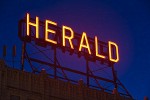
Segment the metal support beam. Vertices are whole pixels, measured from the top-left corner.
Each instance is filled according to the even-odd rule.
[[[24,70],[24,64],[25,54],[26,42],[23,42],[22,45],[22,49],[21,62],[21,70]]]
[[[61,68],[61,69],[71,72],[79,74],[86,76],[87,74],[83,72],[75,70],[69,68],[56,65],[56,67],[54,64],[42,61],[34,58],[30,58],[31,61],[39,63],[53,67]],[[100,80],[106,81],[109,82],[114,83],[114,81],[109,79],[103,78],[98,76],[90,75],[89,73],[89,77],[96,78]]]
[[[87,79],[85,80],[87,80],[86,84],[87,82],[87,87],[89,87],[89,63],[87,58],[86,61],[86,75],[87,73],[86,77]]]
[[[56,48],[55,46],[54,48],[54,65],[57,66],[57,62],[55,61],[57,61]],[[54,67],[54,77],[56,80],[57,76],[57,67]]]

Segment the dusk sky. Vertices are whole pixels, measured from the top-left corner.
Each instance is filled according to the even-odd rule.
[[[38,16],[42,20],[49,19],[53,21],[58,23],[58,26],[66,25],[71,27],[76,33],[82,34],[82,32],[86,32],[88,36],[92,37],[97,36],[102,41],[106,42],[110,40],[118,44],[119,48],[120,60],[119,62],[115,64],[115,70],[117,71],[118,77],[128,90],[133,97],[137,100],[142,100],[146,96],[150,97],[150,48],[149,43],[150,45],[150,1],[148,0],[89,0],[1,0],[0,5],[0,54],[1,52],[0,58],[2,58],[2,46],[7,44],[9,51],[15,43],[17,46],[17,55],[19,60],[21,52],[21,41],[18,36],[18,21],[26,16],[26,13],[30,13],[32,17]],[[7,55],[9,60],[12,58],[10,53]]]

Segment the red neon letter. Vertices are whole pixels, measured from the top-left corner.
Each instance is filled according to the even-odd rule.
[[[105,58],[105,56],[98,54],[98,40],[96,35],[95,37],[95,51],[96,49],[95,53],[96,51],[96,56],[101,58]]]
[[[109,60],[113,62],[118,62],[119,60],[119,56],[118,47],[116,43],[110,41],[108,42],[109,46],[108,45],[109,49]],[[116,59],[112,58],[112,52],[111,45],[114,45],[116,49]]]
[[[51,24],[57,26],[57,23],[53,22],[49,20],[46,20],[45,23],[45,41],[52,42],[50,43],[57,44],[57,42],[48,38],[48,34],[49,32],[55,34],[57,33],[53,30],[49,29],[48,28],[48,24]]]
[[[65,39],[68,39],[71,47],[73,50],[74,48],[71,40],[74,38],[74,34],[73,30],[69,27],[65,26],[62,26],[63,31],[62,32],[63,37],[62,35],[63,46],[65,46],[66,42],[65,44]],[[69,30],[71,34],[70,38],[69,36],[66,36],[65,31],[65,30]]]
[[[30,31],[29,25],[34,26],[36,29],[36,38],[39,38],[39,19],[40,18],[36,17],[36,23],[33,23],[28,20],[30,19],[29,16],[30,16],[28,12],[27,14],[27,23],[26,21],[27,29],[27,33],[28,37],[30,33],[29,29]]]
[[[84,48],[88,49],[89,54],[91,54],[90,46],[89,45],[86,33],[84,32],[83,32],[80,44],[79,49],[80,52],[83,46]],[[83,44],[83,41],[84,39],[86,44]]]

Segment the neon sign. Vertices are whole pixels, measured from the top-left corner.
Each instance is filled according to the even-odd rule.
[[[115,42],[109,41],[108,40],[107,47],[105,45],[105,48],[107,48],[107,50],[104,50],[104,47],[102,44],[102,41],[101,44],[96,35],[93,39],[87,36],[86,32],[83,32],[82,35],[78,35],[78,34],[74,32],[72,28],[64,25],[60,28],[59,29],[57,23],[46,19],[44,23],[43,21],[44,32],[41,33],[40,30],[40,24],[39,17],[36,16],[36,18],[31,20],[30,15],[31,14],[27,13],[25,21],[26,25],[26,32],[25,36],[29,38],[33,37],[38,40],[44,40],[42,41],[46,44],[52,45],[58,47],[65,48],[69,49],[70,52],[75,52],[79,54],[79,55],[84,52],[86,55],[91,56],[92,56],[94,60],[95,57],[97,61],[98,59],[103,60],[107,60],[114,63],[119,61],[119,53],[118,46]],[[32,29],[30,28],[34,28],[35,30],[35,34],[33,35],[30,30]],[[40,37],[41,35],[42,33],[42,37]]]

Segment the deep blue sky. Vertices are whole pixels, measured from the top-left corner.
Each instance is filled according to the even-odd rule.
[[[96,35],[103,41],[107,42],[109,40],[113,41],[117,43],[119,47],[120,57],[120,61],[115,65],[115,69],[117,70],[119,78],[133,96],[135,99],[142,100],[144,96],[150,96],[150,54],[149,55],[150,48],[149,44],[150,44],[150,14],[150,4],[149,0],[107,0],[48,0],[1,0],[0,5],[0,41],[1,53],[2,51],[2,45],[6,44],[10,49],[13,44],[17,44],[18,48],[22,46],[17,34],[18,28],[18,23],[19,19],[23,18],[28,11],[33,17],[38,16],[41,20],[50,19],[58,23],[59,26],[64,25],[70,26],[75,32],[82,33],[83,31],[87,32],[88,36],[94,37]]]

